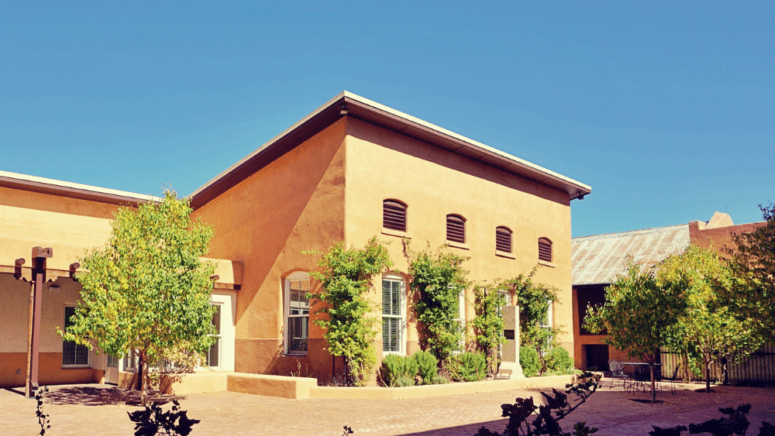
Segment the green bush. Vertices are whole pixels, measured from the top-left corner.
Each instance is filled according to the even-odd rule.
[[[537,351],[533,347],[522,346],[520,349],[520,364],[522,368],[523,372],[526,377],[532,377],[537,376],[539,372],[541,367],[540,359]]]
[[[554,374],[566,374],[574,372],[574,367],[573,362],[568,353],[563,347],[554,347],[546,357],[547,367],[547,371]]]
[[[448,367],[449,373],[453,380],[458,381],[479,381],[484,379],[486,375],[486,362],[484,354],[465,352],[451,358]]]
[[[416,360],[411,357],[405,357],[391,354],[386,356],[383,360],[382,365],[381,376],[383,384],[389,387],[410,386],[415,384],[415,377],[418,371],[418,366]]]
[[[422,384],[428,385],[429,384],[435,384],[434,382],[438,377],[438,359],[432,354],[425,351],[419,351],[412,355],[413,358],[418,367],[419,374],[422,379]]]

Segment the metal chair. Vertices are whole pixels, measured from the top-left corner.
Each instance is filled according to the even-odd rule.
[[[627,390],[627,381],[629,377],[624,371],[624,366],[622,362],[618,361],[609,361],[609,368],[612,375],[611,388],[613,388],[615,383],[616,379],[622,379],[622,386],[624,390]]]

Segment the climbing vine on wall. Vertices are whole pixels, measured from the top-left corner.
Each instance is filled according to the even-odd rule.
[[[350,385],[363,386],[368,382],[376,362],[374,343],[377,319],[372,315],[376,309],[367,296],[372,287],[372,277],[389,269],[392,265],[386,247],[373,236],[363,249],[354,248],[346,249],[342,243],[338,243],[331,247],[327,253],[307,252],[322,254],[319,264],[323,271],[311,273],[312,277],[322,283],[322,292],[308,295],[312,301],[323,303],[315,313],[326,315],[314,322],[325,330],[324,337],[331,355],[345,359],[345,379]]]
[[[470,258],[446,252],[441,249],[431,250],[429,247],[422,251],[412,251],[406,239],[404,245],[406,255],[409,262],[409,272],[411,276],[410,288],[418,296],[413,306],[421,331],[421,347],[430,352],[442,362],[447,361],[455,351],[461,351],[464,337],[464,332],[460,324],[459,302],[460,296],[470,284],[466,278],[468,272],[463,269],[462,264]]]
[[[499,362],[499,345],[505,341],[503,337],[504,321],[500,313],[500,307],[505,303],[501,295],[497,292],[497,288],[493,289],[485,284],[479,284],[474,289],[474,302],[475,316],[473,324],[476,343],[485,354],[487,365],[489,375],[494,375],[497,370]]]
[[[558,344],[558,337],[562,330],[552,326],[548,326],[549,306],[557,300],[557,289],[548,285],[534,282],[533,277],[539,266],[535,266],[528,275],[521,274],[514,278],[499,282],[498,288],[508,290],[516,296],[516,303],[519,307],[520,335],[520,345],[535,348],[539,355],[543,356]],[[546,363],[542,357],[542,372],[546,370]]]

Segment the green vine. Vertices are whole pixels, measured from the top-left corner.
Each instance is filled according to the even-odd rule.
[[[310,276],[322,283],[322,291],[317,294],[308,294],[310,299],[324,304],[314,313],[326,315],[314,322],[325,330],[324,337],[328,345],[329,352],[333,357],[342,356],[345,361],[345,379],[349,385],[363,386],[368,382],[376,363],[376,355],[374,345],[377,319],[373,315],[377,308],[369,300],[367,294],[372,288],[372,277],[389,269],[392,265],[385,245],[372,237],[363,249],[350,248],[346,250],[341,242],[331,247],[328,253],[323,254],[318,264],[322,268],[322,272],[313,272]]]
[[[499,311],[504,302],[499,293],[490,289],[485,285],[477,285],[474,289],[475,301],[474,299],[475,316],[473,323],[476,343],[485,354],[487,369],[489,375],[494,375],[497,370],[500,358],[499,346],[506,341],[503,336],[504,322]]]
[[[470,285],[466,278],[467,272],[461,266],[468,258],[439,250],[433,251],[429,249],[415,252],[410,249],[409,242],[404,240],[404,248],[409,264],[409,272],[412,277],[410,287],[418,296],[413,308],[419,322],[421,347],[430,352],[441,362],[446,362],[454,352],[461,351],[464,333],[459,323],[459,296]]]
[[[520,333],[520,345],[535,348],[541,358],[541,371],[546,372],[546,361],[544,357],[553,348],[559,344],[558,336],[562,331],[555,327],[542,326],[543,322],[548,320],[548,310],[551,303],[557,301],[557,289],[548,285],[533,282],[532,278],[537,270],[537,265],[527,276],[521,274],[512,279],[502,281],[498,284],[499,289],[506,289],[510,291],[516,296],[519,309]]]

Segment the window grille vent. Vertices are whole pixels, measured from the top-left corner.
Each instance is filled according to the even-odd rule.
[[[538,241],[539,256],[539,260],[547,262],[552,262],[552,243],[549,239],[545,238],[540,238]]]
[[[406,205],[396,200],[383,200],[383,227],[389,229],[406,232]]]
[[[496,228],[496,250],[504,252],[511,253],[512,249],[512,232],[508,228],[500,226]]]
[[[447,234],[446,239],[452,242],[465,243],[465,219],[458,215],[447,215]]]

